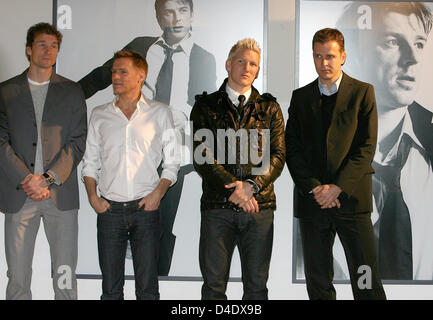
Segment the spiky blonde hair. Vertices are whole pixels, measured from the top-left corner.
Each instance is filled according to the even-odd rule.
[[[259,59],[261,55],[261,50],[258,44],[254,39],[250,38],[244,38],[246,39],[239,40],[231,49],[228,56],[227,60],[232,60],[233,57],[235,57],[239,50],[243,50],[246,49],[254,51],[259,54]]]

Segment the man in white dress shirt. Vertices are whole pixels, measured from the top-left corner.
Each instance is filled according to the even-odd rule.
[[[433,173],[432,169],[433,153],[433,115],[432,110],[416,102],[418,87],[422,77],[423,63],[426,59],[426,46],[433,21],[430,9],[422,2],[403,2],[391,3],[355,2],[348,6],[336,25],[349,38],[354,38],[356,45],[348,49],[354,58],[349,61],[346,67],[361,80],[372,83],[375,88],[379,118],[378,141],[373,167],[376,172],[373,178],[374,211],[372,217],[378,242],[379,265],[382,278],[392,280],[433,280],[433,217],[432,213],[433,201]]]
[[[168,188],[176,182],[180,162],[179,149],[181,137],[174,129],[173,118],[166,105],[143,97],[141,89],[147,75],[147,63],[138,53],[123,50],[114,54],[112,72],[113,91],[116,97],[112,102],[95,108],[91,116],[87,141],[87,152],[85,153],[82,174],[90,203],[98,215],[98,243],[99,261],[103,279],[101,299],[123,299],[124,272],[125,258],[128,240],[130,241],[133,260],[137,299],[159,299],[158,278],[158,258],[160,234],[159,205]],[[160,177],[157,170],[162,160],[162,172]]]
[[[155,9],[156,19],[162,31],[161,36],[141,36],[134,39],[125,46],[124,50],[135,51],[145,58],[149,66],[145,83],[142,89],[144,95],[154,100],[170,105],[175,126],[183,136],[189,132],[188,119],[196,95],[204,91],[211,92],[216,91],[216,67],[215,56],[194,42],[192,30],[193,14],[193,0],[155,0]],[[166,277],[169,273],[175,242],[175,237],[172,232],[181,196],[185,176],[194,170],[190,160],[190,152],[189,139],[185,138],[185,144],[182,159],[183,159],[179,173],[177,183],[170,188],[161,203],[161,219],[162,231],[159,267],[159,274]],[[114,59],[110,59],[100,66],[94,69],[79,81],[87,99],[99,91],[104,89],[111,84],[111,70]]]

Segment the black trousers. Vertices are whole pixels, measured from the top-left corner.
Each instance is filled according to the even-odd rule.
[[[266,300],[268,296],[267,284],[273,241],[273,210],[269,209],[252,214],[241,212],[236,212],[230,209],[215,209],[201,212],[201,224],[199,253],[200,267],[204,282],[202,288],[202,300],[227,299],[226,291],[232,256],[235,246],[238,246],[241,263],[244,294],[243,300]]]
[[[336,299],[336,292],[332,283],[333,279],[333,257],[332,250],[336,234],[338,234],[344,249],[349,271],[353,295],[355,299],[386,299],[380,278],[377,260],[376,247],[371,220],[369,213],[356,213],[352,214],[342,213],[336,208],[318,211],[307,218],[299,218],[300,227],[303,250],[306,281],[309,298],[313,300],[320,299]]]

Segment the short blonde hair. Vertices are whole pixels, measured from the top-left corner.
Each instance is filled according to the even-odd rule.
[[[254,51],[258,54],[260,59],[261,54],[261,50],[258,44],[254,39],[250,38],[244,38],[246,39],[239,40],[231,49],[228,56],[227,60],[232,60],[240,50],[245,50],[245,49]]]

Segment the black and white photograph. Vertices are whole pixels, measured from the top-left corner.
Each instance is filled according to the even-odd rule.
[[[433,218],[431,211],[433,204],[433,173],[432,169],[433,153],[433,95],[429,79],[433,69],[432,61],[433,47],[431,38],[433,2],[321,1],[299,0],[297,4],[297,73],[296,86],[300,87],[314,80],[315,74],[312,59],[311,39],[315,31],[327,27],[336,28],[344,34],[347,57],[342,70],[351,76],[373,85],[376,97],[378,120],[378,133],[376,151],[372,165],[374,170],[372,186],[373,196],[373,211],[371,216],[377,247],[379,270],[384,283],[433,283]],[[293,238],[293,282],[304,281],[304,267],[298,225],[295,218]],[[342,245],[337,237],[334,249],[334,281],[348,281],[349,275]]]

